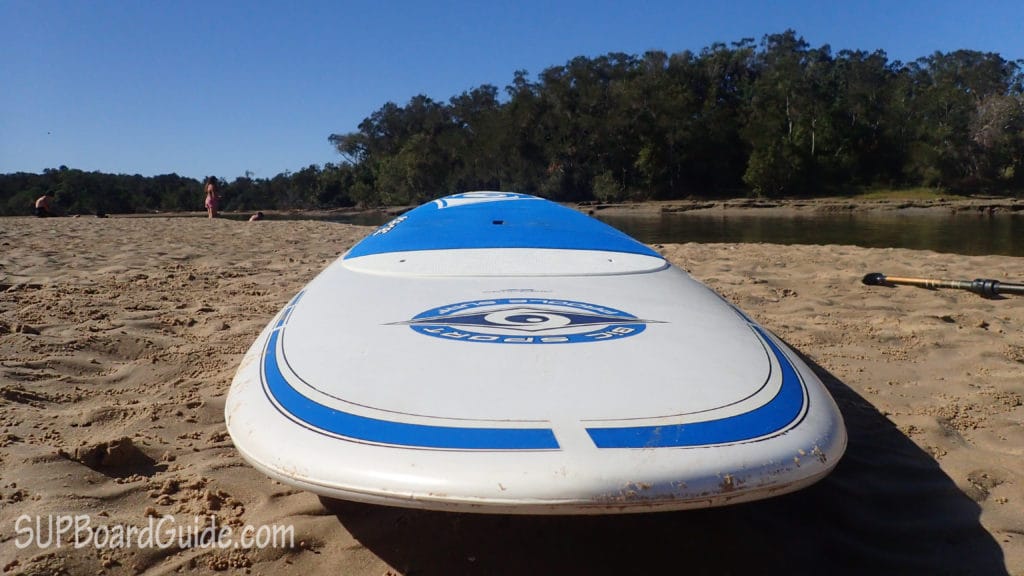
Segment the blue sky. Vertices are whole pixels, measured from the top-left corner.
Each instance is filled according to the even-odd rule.
[[[929,1],[910,0],[832,1],[677,0],[585,1],[346,1],[109,0],[104,1],[0,0],[0,172],[37,172],[62,165],[89,171],[151,175],[172,173],[199,178],[210,173],[230,180],[249,172],[260,178],[341,160],[326,140],[329,134],[355,131],[361,121],[390,100],[402,105],[419,93],[441,101],[486,83],[504,89],[519,68],[534,77],[544,69],[580,56],[594,57],[614,51],[640,55],[651,48],[671,53],[794,29],[813,46],[887,51],[890,60],[907,60],[962,48],[996,52],[1011,60],[1024,58],[1024,4],[1021,0]]]

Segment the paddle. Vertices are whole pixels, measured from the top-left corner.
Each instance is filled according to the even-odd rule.
[[[898,277],[888,276],[878,272],[866,274],[862,280],[865,285],[889,286],[902,284],[927,288],[950,288],[967,290],[986,297],[991,297],[1006,294],[1024,295],[1024,284],[1013,284],[990,279],[976,279],[972,281],[944,280]]]

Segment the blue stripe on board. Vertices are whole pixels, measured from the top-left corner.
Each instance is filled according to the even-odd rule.
[[[469,428],[422,425],[376,419],[352,414],[320,404],[302,395],[290,385],[280,369],[277,352],[277,343],[281,328],[272,331],[265,351],[263,364],[265,383],[270,394],[284,411],[305,424],[328,433],[361,441],[417,448],[477,450],[547,450],[560,449],[552,429]]]
[[[287,305],[270,336],[264,352],[263,373],[266,389],[282,409],[299,422],[328,433],[361,441],[415,448],[478,450],[556,450],[560,448],[552,430],[544,428],[478,428],[431,426],[375,419],[349,413],[320,404],[304,396],[292,387],[281,371],[278,359],[277,342],[303,292]],[[761,327],[751,324],[753,328],[777,359],[781,369],[782,383],[776,396],[766,404],[750,412],[715,420],[676,425],[603,428],[586,428],[597,448],[704,447],[753,440],[784,430],[794,422],[805,409],[806,397],[802,381],[786,355]]]
[[[658,253],[615,228],[572,209],[536,197],[520,194],[495,194],[493,199],[466,194],[445,197],[422,205],[380,227],[348,252],[346,259],[375,254],[408,251],[483,248],[529,248],[595,250],[630,253],[661,257]]]
[[[766,436],[783,430],[799,417],[804,410],[805,396],[802,382],[794,367],[783,352],[760,327],[752,326],[767,344],[781,365],[782,383],[780,390],[772,400],[759,408],[749,412],[716,420],[675,425],[604,428],[588,428],[587,432],[598,448],[700,447],[747,441]]]

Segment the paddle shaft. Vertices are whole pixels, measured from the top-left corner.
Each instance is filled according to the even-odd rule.
[[[1024,285],[1020,284],[1004,283],[997,280],[985,279],[976,279],[972,281],[946,280],[897,277],[889,276],[883,276],[884,283],[909,285],[930,288],[947,288],[967,290],[985,296],[992,296],[1006,294],[1024,295]]]

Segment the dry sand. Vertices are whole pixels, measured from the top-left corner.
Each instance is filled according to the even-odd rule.
[[[629,573],[1024,574],[1024,297],[988,301],[967,292],[861,286],[865,272],[941,277],[1021,279],[1023,259],[839,246],[667,245],[656,248],[787,341],[816,368],[840,404],[851,436],[848,452],[831,476],[805,491],[767,501],[712,510],[632,516],[543,518],[442,514],[329,502],[270,480],[241,461],[226,433],[222,413],[225,393],[242,354],[266,323],[299,288],[370,229],[322,222],[244,222],[195,218],[0,218],[0,574],[201,574],[219,571],[259,574],[359,574]],[[213,514],[222,527],[293,526],[293,547],[217,550],[199,546],[74,548],[70,541],[44,548],[40,533],[23,549],[35,521],[83,515],[98,535],[167,515],[185,528]]]

